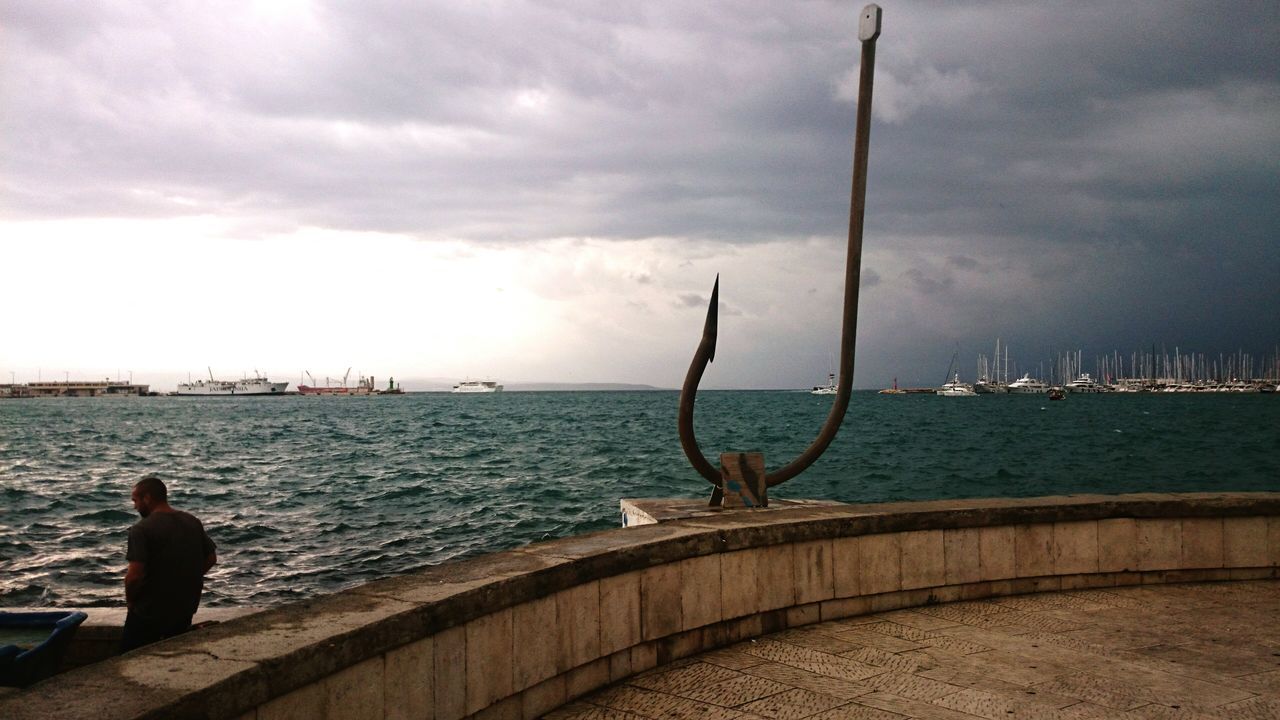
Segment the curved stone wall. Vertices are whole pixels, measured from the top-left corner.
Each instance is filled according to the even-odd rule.
[[[317,718],[532,718],[611,682],[685,656],[776,630],[853,615],[932,603],[1039,591],[1162,582],[1280,577],[1280,493],[1156,494],[947,501],[732,512],[568,538],[436,567],[234,620],[57,677],[23,692],[0,697],[0,716],[8,718]]]

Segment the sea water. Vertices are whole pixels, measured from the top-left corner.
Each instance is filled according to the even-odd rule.
[[[126,530],[137,519],[129,500],[131,485],[145,473],[157,472],[169,483],[172,505],[200,516],[218,546],[219,562],[206,583],[207,605],[270,605],[332,591],[444,561],[620,525],[619,499],[633,497],[709,497],[710,486],[692,471],[679,448],[675,392],[511,392],[485,395],[416,394],[376,397],[125,398],[13,400],[0,402],[0,606],[121,604]],[[1051,403],[1043,396],[888,396],[856,391],[840,433],[825,455],[803,475],[771,490],[771,497],[822,498],[853,502],[1080,493],[1280,490],[1280,395],[1092,395]],[[713,462],[722,451],[762,451],[771,470],[794,458],[813,439],[831,407],[832,397],[786,391],[701,391],[695,424],[702,447]]]

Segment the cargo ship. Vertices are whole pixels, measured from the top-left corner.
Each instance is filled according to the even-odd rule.
[[[348,375],[345,374],[341,385],[335,384],[326,377],[326,384],[322,386],[317,384],[313,385],[299,384],[298,389],[299,394],[306,395],[333,396],[361,396],[391,394],[403,394],[403,389],[396,385],[394,378],[390,378],[387,389],[381,390],[375,389],[375,378],[371,376],[367,378],[361,376],[357,383],[354,387],[346,385],[350,370],[348,368]],[[315,383],[314,378],[307,372],[307,376]]]

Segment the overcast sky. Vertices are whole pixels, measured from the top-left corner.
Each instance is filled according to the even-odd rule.
[[[679,384],[697,344],[712,280],[721,273],[720,345],[706,387],[808,387],[836,368],[857,71],[859,2],[544,2],[380,0],[358,2],[0,1],[0,382],[133,373],[139,382],[212,371],[228,378],[256,369],[295,383],[302,370],[339,377],[348,366],[379,376]],[[973,380],[975,357],[1003,339],[1021,370],[1068,348],[1092,356],[1162,345],[1201,352],[1271,353],[1280,336],[1280,3],[1163,1],[1115,3],[886,3],[877,59],[856,385],[938,384],[958,343],[963,379]]]

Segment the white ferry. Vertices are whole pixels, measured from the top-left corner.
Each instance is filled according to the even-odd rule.
[[[1049,386],[1039,380],[1030,378],[1029,374],[1024,374],[1023,377],[1009,384],[1006,391],[1011,394],[1045,394],[1049,392]]]
[[[209,380],[198,380],[194,382],[178,383],[175,395],[184,396],[246,396],[269,395],[284,395],[289,382],[272,382],[266,377],[248,378],[234,381],[214,380],[211,375]]]
[[[463,381],[453,386],[452,392],[457,393],[493,393],[503,391],[503,386],[493,381],[469,381]]]
[[[1070,382],[1064,386],[1064,390],[1069,393],[1099,393],[1106,392],[1106,387],[1093,380],[1089,374],[1085,373],[1080,375],[1077,379]]]

